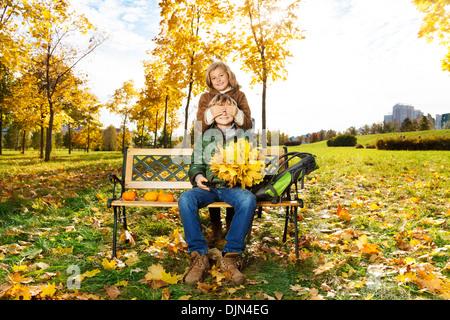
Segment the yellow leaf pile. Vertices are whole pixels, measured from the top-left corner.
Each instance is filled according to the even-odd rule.
[[[230,183],[230,187],[240,184],[243,190],[246,186],[250,187],[263,181],[263,176],[261,172],[263,165],[259,158],[259,154],[257,149],[250,146],[249,142],[242,138],[235,142],[230,142],[225,149],[222,148],[216,152],[210,163],[211,167],[211,171],[217,173],[218,178],[219,178]]]

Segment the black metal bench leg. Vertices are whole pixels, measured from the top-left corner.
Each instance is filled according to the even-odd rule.
[[[126,214],[126,210],[125,212],[126,207],[122,207],[122,216],[123,226],[123,230],[127,230],[127,225]]]
[[[298,227],[298,207],[295,207],[294,208],[294,215],[295,233],[295,249],[296,257],[298,260],[299,256],[299,246]],[[304,207],[304,204],[302,199],[298,199],[299,203],[300,201],[300,205],[299,207],[302,208]]]
[[[299,256],[299,248],[298,231],[298,220],[297,211],[297,207],[294,207],[293,209],[294,219],[295,237],[295,251],[296,257],[298,260]]]
[[[118,226],[119,220],[122,220],[122,226],[124,230],[127,230],[126,214],[125,207],[113,207],[114,213],[114,217],[113,238],[113,250],[112,254],[113,258],[117,257],[117,240]]]
[[[286,207],[285,224],[284,228],[283,239],[283,240],[281,241],[286,242],[287,236],[287,231],[289,219],[290,211],[290,207]]]
[[[118,213],[118,207],[113,207],[114,215],[114,219],[113,236],[113,243],[112,258],[114,258],[116,257],[117,243],[117,231]]]

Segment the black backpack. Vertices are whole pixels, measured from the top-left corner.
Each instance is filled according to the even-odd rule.
[[[280,202],[286,194],[290,200],[290,195],[287,194],[293,184],[295,185],[296,195],[298,195],[298,189],[297,182],[301,179],[301,188],[304,187],[304,176],[319,168],[316,162],[316,156],[309,153],[293,152],[283,154],[279,159],[286,159],[277,166],[272,165],[266,173],[262,182],[254,186],[251,190],[255,195],[258,201],[270,201],[274,203]],[[298,162],[289,167],[289,161],[297,158],[301,158]],[[272,170],[275,167],[277,170]],[[265,166],[269,165],[267,162]]]

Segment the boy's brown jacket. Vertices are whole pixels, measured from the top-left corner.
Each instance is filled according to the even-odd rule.
[[[225,93],[232,97],[236,102],[239,109],[243,111],[244,115],[244,122],[242,126],[245,129],[252,129],[252,123],[251,114],[247,99],[244,93],[238,89],[232,89]],[[215,89],[213,89],[209,92],[203,93],[200,97],[198,105],[197,120],[202,122],[202,133],[206,131],[210,126],[206,124],[205,119],[205,111],[208,109],[210,101],[217,95],[221,93]]]

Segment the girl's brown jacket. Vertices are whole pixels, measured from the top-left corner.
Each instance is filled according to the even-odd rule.
[[[236,102],[239,109],[243,111],[244,115],[244,122],[242,126],[245,129],[251,129],[252,127],[251,111],[250,110],[247,99],[244,93],[238,89],[232,89],[226,92],[226,94],[232,97]],[[210,101],[217,95],[221,93],[215,89],[213,89],[209,92],[203,93],[200,97],[198,105],[197,120],[202,122],[202,133],[206,131],[210,126],[206,124],[205,119],[205,112],[209,107]]]

